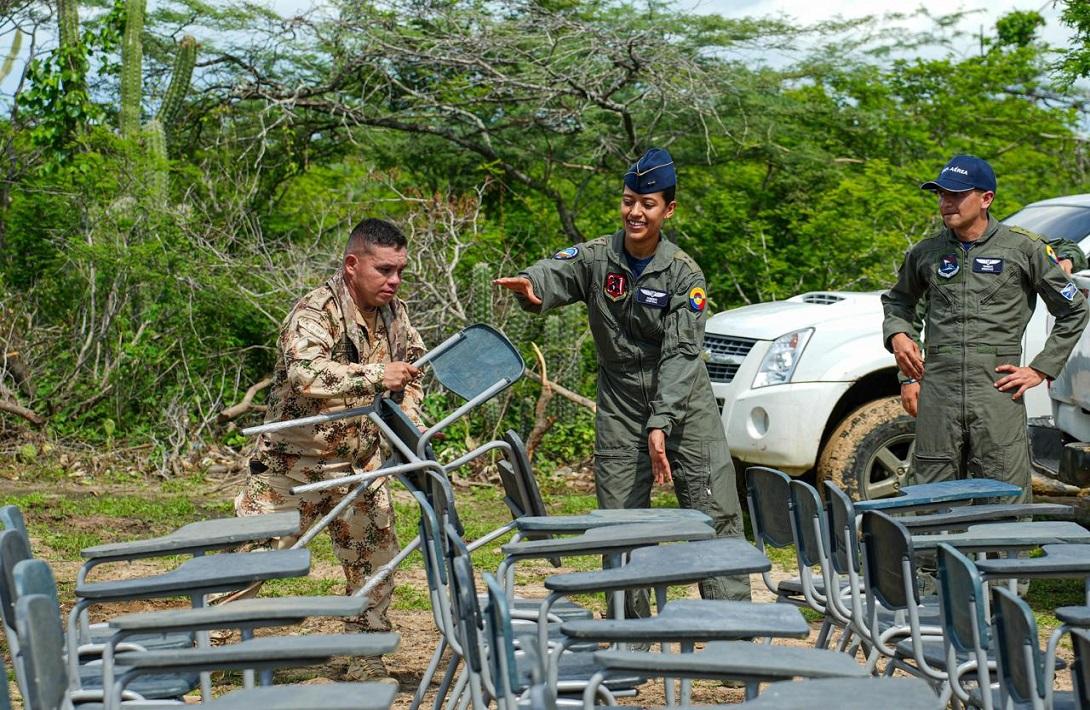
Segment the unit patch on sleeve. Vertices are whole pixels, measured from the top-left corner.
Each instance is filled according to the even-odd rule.
[[[579,253],[578,247],[574,246],[570,246],[557,252],[552,257],[557,260],[567,260],[574,259]]]
[[[956,254],[949,254],[942,257],[940,260],[937,273],[940,276],[948,279],[957,274],[960,268]]]
[[[702,287],[696,286],[691,289],[688,296],[690,309],[694,312],[699,313],[704,312],[707,302],[706,292]]]
[[[619,301],[627,295],[627,275],[620,273],[612,272],[607,274],[603,286],[605,294],[613,301]]]
[[[1004,260],[1000,258],[975,257],[973,260],[972,271],[976,273],[995,274],[1000,274],[1003,270]]]
[[[1046,244],[1045,247],[1046,254],[1051,262],[1057,265],[1059,264],[1059,260],[1055,252],[1051,246]]]
[[[663,291],[659,291],[642,287],[637,287],[636,294],[636,301],[643,305],[656,308],[663,308],[667,306],[669,301],[669,297],[667,293]]]
[[[1067,301],[1072,302],[1077,294],[1077,288],[1074,283],[1069,283],[1060,291],[1060,295],[1064,297]]]

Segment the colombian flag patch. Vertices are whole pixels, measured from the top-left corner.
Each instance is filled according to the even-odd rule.
[[[698,286],[692,288],[688,295],[690,309],[696,313],[700,313],[704,311],[707,301],[706,293],[704,289]]]
[[[1046,245],[1046,253],[1048,257],[1053,263],[1058,265],[1059,261],[1058,257],[1053,249],[1050,245]]]

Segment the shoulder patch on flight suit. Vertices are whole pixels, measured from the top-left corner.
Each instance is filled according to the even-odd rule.
[[[553,259],[560,260],[568,260],[573,259],[578,256],[579,250],[577,246],[571,246],[558,251],[553,255]]]
[[[1060,292],[1060,295],[1065,298],[1069,302],[1073,302],[1074,299],[1077,293],[1077,288],[1074,283],[1069,282]]]
[[[1025,237],[1033,241],[1042,241],[1041,235],[1019,226],[1011,226],[1008,227],[1010,231]]]
[[[1058,257],[1053,249],[1050,245],[1046,244],[1045,247],[1046,254],[1052,263],[1058,265],[1059,261]]]
[[[695,285],[690,291],[688,295],[690,309],[696,313],[700,313],[704,311],[707,303],[707,297],[704,288]]]

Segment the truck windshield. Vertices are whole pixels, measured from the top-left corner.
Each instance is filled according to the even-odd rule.
[[[1023,227],[1051,239],[1063,238],[1079,242],[1090,233],[1090,208],[1081,206],[1067,205],[1031,205],[1002,220],[1006,225]]]

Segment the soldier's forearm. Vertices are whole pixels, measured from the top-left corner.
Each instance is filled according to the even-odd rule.
[[[360,398],[374,395],[382,391],[383,365],[348,365],[325,359],[292,362],[288,368],[288,378],[293,390],[301,396],[314,399],[330,399],[338,397]]]
[[[1077,311],[1073,311],[1066,316],[1058,317],[1052,330],[1042,350],[1028,365],[1054,379],[1060,373],[1072,351],[1080,338],[1089,318],[1085,307]]]

